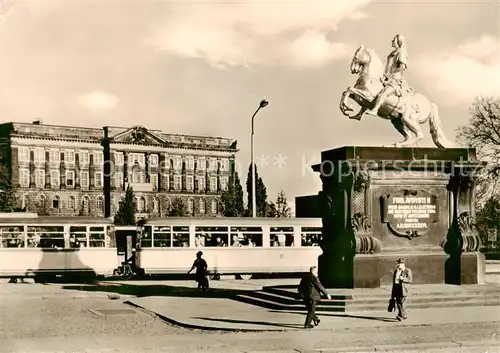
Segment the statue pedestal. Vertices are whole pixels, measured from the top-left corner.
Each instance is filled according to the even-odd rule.
[[[375,287],[392,283],[393,270],[399,257],[405,258],[407,266],[413,271],[413,283],[438,283],[471,284],[484,283],[484,258],[479,252],[481,242],[474,224],[475,213],[474,172],[482,168],[483,163],[476,160],[475,149],[401,148],[355,147],[349,146],[323,152],[321,164],[313,166],[313,170],[320,173],[323,187],[318,197],[323,220],[322,255],[318,258],[319,276],[325,286],[331,288]]]

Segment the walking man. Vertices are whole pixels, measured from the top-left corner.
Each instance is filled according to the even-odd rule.
[[[189,275],[192,271],[196,269],[195,276],[195,280],[197,281],[198,285],[198,289],[200,289],[205,290],[209,288],[209,284],[207,276],[208,274],[208,268],[207,263],[202,257],[203,254],[202,251],[198,251],[196,255],[196,258],[191,268],[188,272]]]
[[[405,311],[404,304],[408,295],[409,290],[409,286],[412,281],[412,273],[410,269],[405,267],[405,260],[401,258],[397,262],[397,267],[394,272],[393,279],[393,284],[392,289],[391,298],[395,299],[396,305],[398,310],[398,314],[396,318],[400,321],[407,319],[407,316]]]
[[[303,300],[307,310],[307,314],[305,323],[303,328],[312,328],[320,324],[320,319],[316,316],[315,312],[317,303],[321,300],[321,294],[322,294],[329,299],[331,298],[324,287],[320,282],[317,276],[317,267],[313,265],[310,269],[309,273],[305,274],[302,278],[298,288],[298,294]],[[310,323],[314,322],[314,326]]]

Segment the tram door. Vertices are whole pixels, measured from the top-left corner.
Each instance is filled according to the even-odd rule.
[[[116,239],[117,255],[120,263],[122,262],[126,262],[130,264],[134,267],[137,266],[137,254],[136,250],[137,238],[137,227],[117,226],[115,231]]]

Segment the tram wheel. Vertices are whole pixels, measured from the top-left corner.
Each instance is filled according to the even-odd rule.
[[[252,278],[252,274],[238,274],[234,277],[236,277],[236,279],[246,280],[250,280]]]

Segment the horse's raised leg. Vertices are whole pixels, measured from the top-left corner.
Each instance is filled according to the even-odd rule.
[[[423,133],[420,127],[420,124],[417,118],[419,114],[409,111],[413,108],[409,108],[404,111],[401,121],[404,126],[404,129],[406,133],[406,136],[404,140],[400,142],[395,144],[396,147],[401,147],[415,144],[417,142],[423,139]],[[408,134],[408,130],[412,132],[415,136]]]

